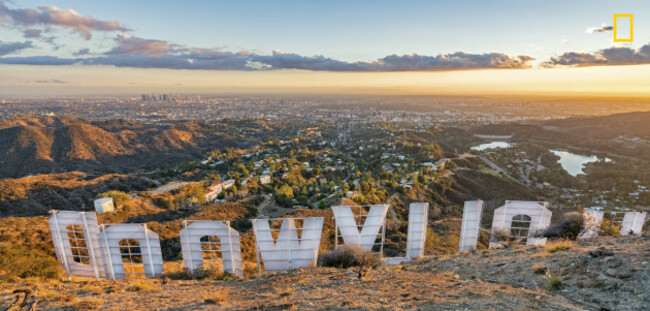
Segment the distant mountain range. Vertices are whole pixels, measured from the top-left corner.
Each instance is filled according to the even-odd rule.
[[[243,142],[216,135],[205,135],[201,130],[201,125],[196,123],[178,123],[170,125],[141,124],[123,120],[91,121],[76,118],[56,117],[40,117],[38,118],[19,118],[0,121],[0,178],[12,178],[23,177],[31,174],[56,173],[71,171],[110,173],[121,173],[136,170],[151,169],[185,160],[191,160],[202,154],[208,148],[216,148],[230,146],[237,146]]]

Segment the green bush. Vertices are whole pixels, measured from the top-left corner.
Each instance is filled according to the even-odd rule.
[[[0,245],[0,280],[5,281],[14,281],[20,278],[34,277],[45,278],[56,278],[60,275],[59,263],[55,258],[41,251],[21,246]]]

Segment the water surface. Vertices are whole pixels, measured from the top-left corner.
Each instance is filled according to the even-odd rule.
[[[563,150],[549,150],[554,154],[561,158],[557,161],[568,174],[575,177],[580,174],[584,174],[584,168],[587,163],[595,162],[601,160],[601,159],[596,156],[589,156],[581,155],[573,153]],[[603,159],[608,163],[612,160],[608,158]]]
[[[476,146],[471,147],[471,150],[484,151],[482,150],[491,149],[508,148],[513,146],[514,144],[508,142],[502,141],[493,141],[493,142],[481,144]]]

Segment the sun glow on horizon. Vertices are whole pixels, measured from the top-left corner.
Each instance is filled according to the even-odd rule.
[[[0,65],[0,89],[5,96],[58,95],[132,95],[150,91],[160,91],[182,93],[319,93],[403,95],[516,95],[521,94],[554,95],[559,94],[570,95],[650,97],[650,65],[607,66],[599,67],[512,69],[393,72],[339,72],[291,70],[245,71],[224,71],[122,68],[106,66],[52,66]]]

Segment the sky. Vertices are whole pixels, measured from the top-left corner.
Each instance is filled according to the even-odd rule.
[[[0,93],[13,96],[31,95],[126,94],[155,91],[210,93],[355,92],[407,94],[535,94],[558,93],[635,96],[650,96],[650,1],[530,1],[526,0],[440,1],[167,1],[0,1]],[[627,43],[613,42],[613,17],[615,13],[634,13],[634,41]],[[618,24],[626,27],[625,19]]]

